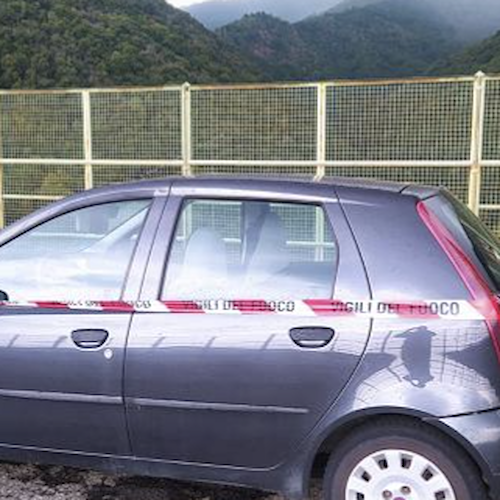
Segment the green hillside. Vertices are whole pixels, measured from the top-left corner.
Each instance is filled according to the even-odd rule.
[[[497,0],[419,0],[419,4],[424,7],[426,6],[445,19],[447,23],[455,29],[457,37],[465,43],[472,43],[483,40],[497,32],[500,28],[500,2]],[[358,7],[379,2],[381,0],[342,0],[337,6],[333,7],[336,12],[341,12],[353,7]]]
[[[309,45],[303,37],[297,26],[265,13],[258,13],[250,15],[246,15],[239,21],[226,26],[218,30],[218,34],[226,41],[232,43],[242,51],[247,51],[248,56],[261,68],[263,74],[269,79],[276,79],[280,80],[304,78],[310,71],[314,71],[316,58],[313,47]]]
[[[0,5],[0,88],[34,88],[127,85],[150,85],[189,81],[193,82],[253,80],[259,77],[258,73],[236,50],[229,48],[214,34],[206,29],[186,13],[170,6],[163,0],[1,0]]]
[[[248,14],[259,12],[264,12],[290,22],[296,22],[305,18],[326,11],[343,0],[228,0],[206,0],[202,2],[196,2],[185,8],[188,12],[210,29],[215,29],[236,21]]]
[[[460,47],[451,28],[427,6],[423,7],[418,0],[387,0],[379,3],[341,12],[331,11],[294,24],[290,24],[265,14],[250,15],[219,30],[221,37],[241,50],[247,50],[268,78],[309,79],[393,77],[412,76],[426,73],[429,67],[446,58]]]
[[[436,73],[445,74],[472,74],[481,71],[488,73],[500,73],[500,31],[497,34],[478,44],[449,59],[446,63],[441,65],[436,69]]]

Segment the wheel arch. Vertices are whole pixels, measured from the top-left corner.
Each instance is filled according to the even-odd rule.
[[[305,490],[310,491],[313,473],[316,468],[321,468],[323,475],[326,464],[323,458],[330,455],[337,445],[351,433],[370,422],[386,418],[396,418],[410,422],[419,422],[436,430],[445,437],[453,441],[470,459],[477,468],[488,485],[492,479],[491,472],[485,460],[466,438],[434,416],[429,415],[422,412],[401,408],[371,408],[373,409],[362,410],[342,417],[330,425],[325,427],[310,452],[304,472]]]

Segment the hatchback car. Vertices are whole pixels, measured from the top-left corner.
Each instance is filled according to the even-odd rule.
[[[7,460],[65,464],[113,471],[247,486],[282,492],[291,499],[306,499],[312,471],[323,468],[326,500],[482,500],[500,498],[500,304],[500,243],[469,210],[444,190],[402,184],[336,179],[314,183],[295,180],[221,178],[173,179],[108,187],[82,193],[48,206],[0,232],[0,458]]]

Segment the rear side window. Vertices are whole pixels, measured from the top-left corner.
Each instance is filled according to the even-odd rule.
[[[426,202],[456,238],[463,250],[467,252],[468,256],[474,260],[478,261],[484,269],[485,277],[492,286],[494,293],[500,293],[500,241],[470,209],[450,194],[446,193],[444,198],[445,202],[438,203],[439,198]]]
[[[337,249],[331,228],[321,207],[315,205],[253,201],[223,200],[190,200],[184,203],[171,250],[163,290],[163,299],[204,299],[208,298],[249,299],[271,299],[328,298],[332,296],[337,258]]]

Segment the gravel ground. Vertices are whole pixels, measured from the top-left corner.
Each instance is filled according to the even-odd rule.
[[[115,476],[63,467],[8,464],[0,464],[0,500],[187,500],[283,500],[281,496],[271,495],[256,491],[233,488],[201,485],[160,479]],[[311,500],[319,500],[319,495],[315,494]]]

